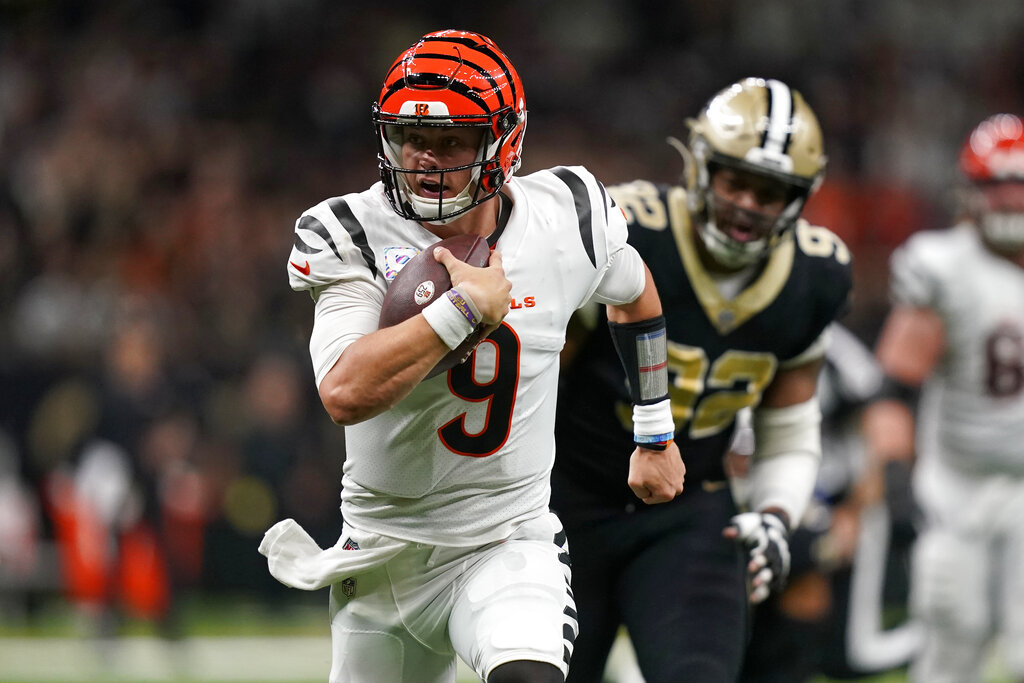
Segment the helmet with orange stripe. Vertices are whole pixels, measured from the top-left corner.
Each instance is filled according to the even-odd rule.
[[[970,185],[963,194],[966,210],[980,231],[986,243],[998,252],[1013,256],[1024,253],[1024,120],[1015,115],[1003,113],[988,117],[974,128],[962,146],[960,157],[960,168]]]
[[[437,224],[446,223],[494,196],[519,167],[527,114],[522,83],[511,62],[491,39],[470,31],[446,30],[425,35],[397,58],[386,75],[378,100],[372,105],[372,119],[377,131],[379,168],[388,200],[396,212],[405,218]],[[474,154],[452,166],[443,166],[445,155],[434,148],[414,161],[402,149],[414,145],[440,147],[471,143],[477,147]],[[454,181],[469,178],[463,187],[452,187]],[[443,137],[451,132],[452,141]]]

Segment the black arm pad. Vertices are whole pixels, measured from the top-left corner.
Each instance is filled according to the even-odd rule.
[[[608,321],[615,348],[625,370],[632,403],[639,405],[656,403],[668,397],[667,354],[667,339],[664,315],[640,321],[622,324]]]

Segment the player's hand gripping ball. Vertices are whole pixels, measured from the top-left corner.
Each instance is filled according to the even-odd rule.
[[[490,251],[486,239],[477,235],[458,235],[435,243],[409,260],[392,281],[385,295],[380,315],[378,327],[382,329],[399,323],[421,312],[424,307],[432,303],[453,286],[445,266],[434,259],[433,253],[434,247],[445,247],[459,260],[476,267],[488,266]],[[465,360],[483,337],[486,327],[480,323],[461,344],[444,356],[425,378],[431,378],[446,371]]]

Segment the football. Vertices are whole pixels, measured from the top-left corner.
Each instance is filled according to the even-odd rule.
[[[434,259],[433,248],[439,246],[449,249],[455,257],[475,267],[484,267],[488,263],[490,250],[486,239],[477,235],[458,235],[435,243],[409,260],[392,281],[385,295],[380,315],[378,327],[382,329],[399,323],[415,315],[451,288],[450,276],[445,266]],[[426,375],[427,379],[447,371],[467,358],[472,350],[483,338],[484,325],[479,325],[457,348],[451,351]]]

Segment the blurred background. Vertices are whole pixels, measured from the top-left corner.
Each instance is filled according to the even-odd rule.
[[[0,648],[0,681],[31,677],[25,639],[36,635],[108,637],[133,631],[178,643],[203,623],[217,633],[327,636],[326,595],[286,590],[272,579],[256,549],[266,527],[293,516],[325,546],[336,540],[343,441],[316,397],[307,349],[313,303],[288,288],[285,268],[295,218],[323,198],[364,189],[378,179],[369,108],[394,57],[425,32],[445,28],[475,29],[494,38],[515,63],[524,81],[530,118],[522,172],[583,163],[608,185],[640,177],[672,183],[681,173],[681,161],[664,138],[686,135],[684,124],[716,90],[744,76],[778,77],[804,93],[824,128],[829,175],[805,215],[839,233],[856,257],[855,300],[843,322],[871,345],[886,309],[887,255],[913,231],[943,227],[955,219],[956,156],[968,130],[992,112],[1024,113],[1024,5],[1018,0],[532,0],[510,3],[369,3],[322,0],[194,0],[86,1],[0,0]],[[312,679],[325,679],[329,653],[318,641]],[[64,680],[84,680],[82,667],[66,660]],[[109,659],[109,675],[131,671],[130,665]]]

